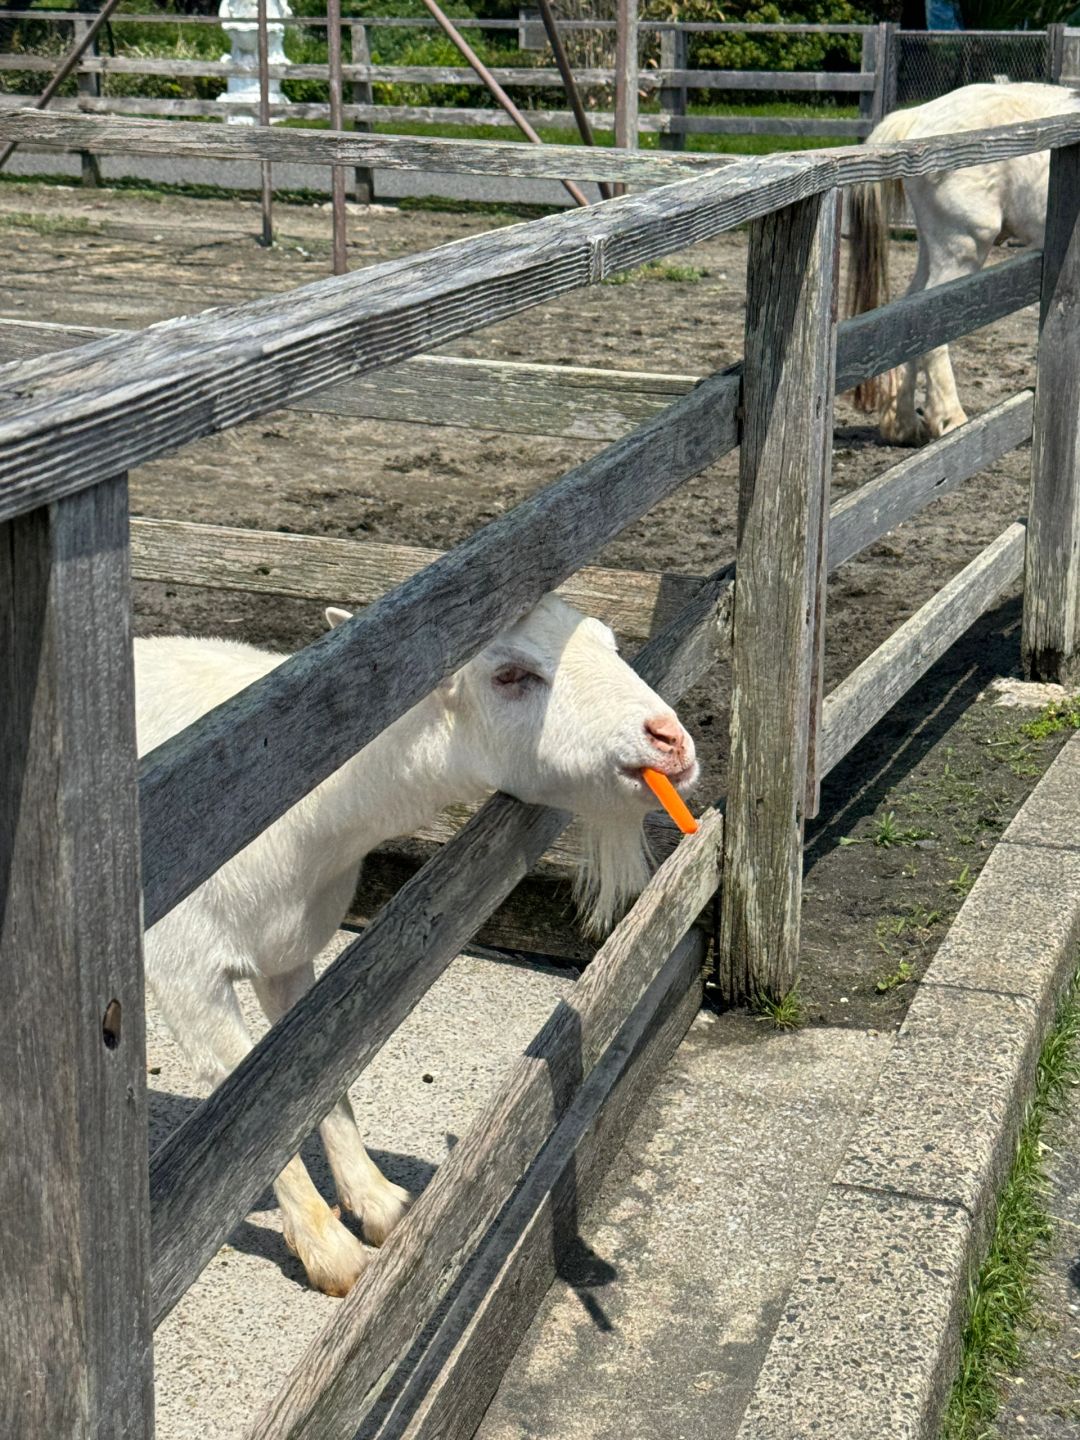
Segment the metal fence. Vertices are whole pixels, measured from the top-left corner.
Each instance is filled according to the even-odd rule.
[[[899,31],[898,39],[896,103],[900,106],[926,102],[967,84],[1005,81],[1033,81],[1050,83],[1058,77],[1054,72],[1052,33],[1040,30],[1027,32],[953,31]]]

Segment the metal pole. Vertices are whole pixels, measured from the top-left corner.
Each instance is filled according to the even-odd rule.
[[[258,26],[258,59],[260,92],[259,107],[259,125],[269,129],[270,117],[268,54],[267,0],[258,0],[257,20]],[[273,246],[272,195],[272,178],[271,161],[264,160],[261,167],[261,196],[262,230],[260,242],[266,248]]]
[[[74,45],[40,95],[34,98],[28,108],[41,109],[46,106],[78,64],[95,40],[97,35],[119,4],[119,0],[106,0],[102,9]],[[4,166],[20,142],[12,141],[0,151],[0,170]]]
[[[548,0],[537,0],[538,5],[551,48],[564,85],[565,91],[576,121],[582,141],[586,146],[595,146],[595,140],[566,51],[558,31],[557,22]],[[612,198],[614,192],[609,182],[600,181],[599,187],[602,198],[606,200]]]
[[[341,16],[340,0],[327,0],[327,23],[330,125],[334,133],[343,131],[342,94]],[[333,274],[339,275],[347,272],[345,195],[346,189],[345,168],[334,165],[331,169],[332,195]]]
[[[520,111],[434,0],[424,0],[424,5],[448,37],[453,42],[498,103],[513,120],[531,142],[538,145],[543,144],[542,140]],[[585,207],[590,203],[581,191],[573,182],[562,180],[563,186],[579,206]]]

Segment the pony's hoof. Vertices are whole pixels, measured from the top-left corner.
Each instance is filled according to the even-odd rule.
[[[328,1212],[325,1220],[302,1233],[285,1230],[286,1245],[300,1258],[312,1287],[333,1297],[345,1297],[373,1258],[374,1250],[362,1243],[342,1223],[333,1212]]]

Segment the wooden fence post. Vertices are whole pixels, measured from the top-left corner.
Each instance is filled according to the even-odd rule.
[[[618,147],[632,149],[638,148],[638,87],[639,83],[638,10],[637,0],[617,0],[616,14],[617,20],[615,73],[615,142]],[[615,195],[625,193],[625,185],[620,183],[613,187]]]
[[[260,95],[258,124],[267,129],[270,124],[270,104],[269,93],[267,0],[258,0],[257,13],[258,35],[258,63]],[[272,217],[273,191],[271,162],[266,160],[261,163],[261,233],[260,244],[269,249],[273,244],[273,221]]]
[[[1047,81],[1055,84],[1060,83],[1062,77],[1065,46],[1065,25],[1061,23],[1053,23],[1046,26],[1046,59]]]
[[[366,25],[355,20],[350,23],[350,52],[352,64],[370,65],[370,50]],[[375,198],[374,171],[368,167],[356,166],[354,172],[354,200],[360,204],[372,204]],[[352,100],[354,105],[372,105],[374,101],[372,84],[369,80],[352,82]],[[355,120],[354,129],[361,133],[373,132],[374,125],[367,121]]]
[[[1071,683],[1080,678],[1080,323],[1080,144],[1052,151],[1051,156],[1042,277],[1040,322],[1025,579],[1022,649],[1025,674],[1034,679]]]
[[[98,158],[92,152],[80,151],[82,186],[87,187],[99,187],[102,180]],[[101,94],[101,76],[96,73],[85,73],[80,69],[77,73],[77,89],[79,94],[98,98]],[[85,20],[75,20],[73,24],[73,34],[75,42],[82,41],[90,24]],[[91,37],[85,53],[95,57],[98,53],[96,38]]]
[[[686,32],[680,28],[671,28],[661,32],[660,42],[661,46],[660,63],[662,70],[685,70],[687,66],[688,45]],[[687,112],[687,88],[683,85],[667,85],[659,90],[659,101],[662,112],[671,116],[685,117]],[[659,148],[668,151],[681,151],[685,149],[686,137],[682,131],[662,131],[659,136]]]
[[[721,984],[733,1004],[763,994],[780,998],[795,985],[799,941],[804,819],[816,806],[816,736],[819,727],[826,535],[831,457],[839,244],[839,192],[833,191],[791,205],[752,223],[749,239],[738,530],[736,564],[730,759],[720,943]]]
[[[875,126],[884,116],[884,95],[886,40],[884,22],[868,28],[863,32],[860,68],[862,73],[871,74],[874,80],[874,90],[861,92],[859,99],[860,118],[871,120]]]
[[[339,134],[344,128],[342,100],[341,9],[340,0],[326,0],[330,128]],[[332,269],[336,276],[348,271],[346,210],[345,167],[337,165],[331,167],[332,215]]]
[[[149,1440],[153,1433],[146,1093],[136,761],[131,647],[126,478],[121,476],[0,525],[0,1001],[7,1034],[0,1052],[0,1343],[0,1435],[77,1440]]]
[[[881,118],[890,113],[897,107],[898,99],[900,51],[900,26],[895,22],[885,22],[879,26],[880,35],[878,61],[881,75],[880,96]]]

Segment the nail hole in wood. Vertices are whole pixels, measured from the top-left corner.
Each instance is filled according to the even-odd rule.
[[[121,1006],[119,1000],[113,999],[106,1008],[102,1024],[102,1036],[105,1047],[110,1050],[114,1050],[120,1045],[121,1031]]]

